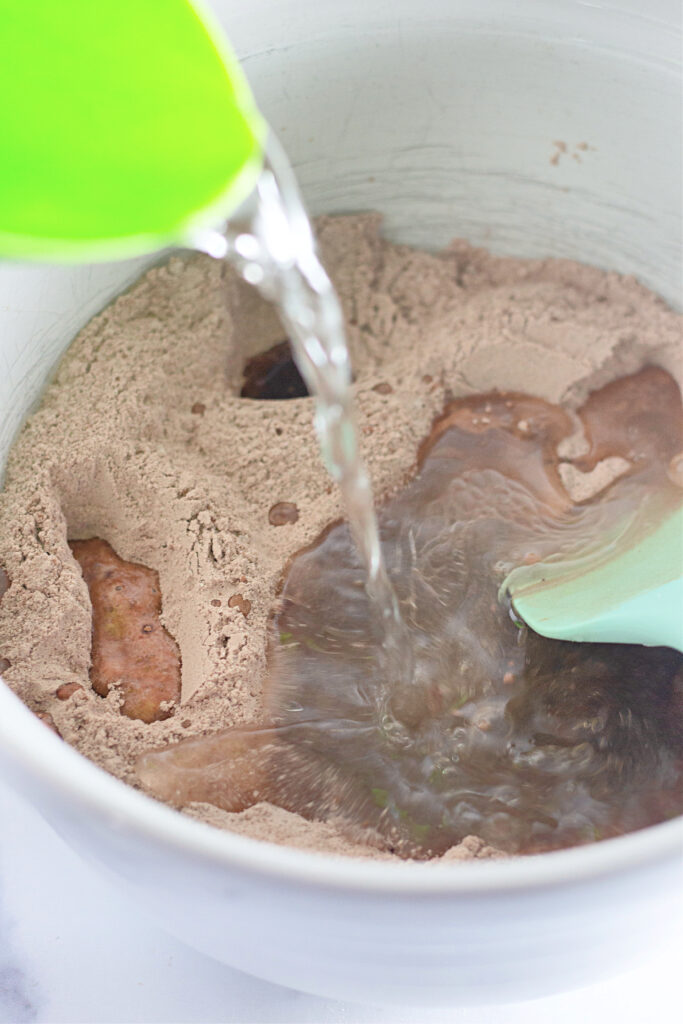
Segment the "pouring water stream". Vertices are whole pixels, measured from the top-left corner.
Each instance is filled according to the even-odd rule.
[[[223,231],[211,230],[195,234],[190,241],[194,248],[230,262],[246,282],[254,285],[265,298],[274,303],[290,338],[294,359],[316,404],[315,425],[325,465],[340,488],[346,515],[366,571],[366,589],[383,638],[382,656],[388,679],[410,679],[412,672],[411,656],[396,595],[383,558],[370,478],[360,454],[353,401],[350,359],[339,298],[317,255],[312,227],[300,195],[294,173],[280,145],[271,135],[264,168],[258,180],[244,231],[230,225]]]

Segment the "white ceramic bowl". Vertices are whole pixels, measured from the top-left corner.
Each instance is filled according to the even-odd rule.
[[[671,301],[677,301],[681,233],[677,0],[614,0],[608,8],[573,0],[324,0],[253,0],[244,5],[214,3],[238,50],[263,109],[290,152],[313,212],[381,209],[391,237],[433,247],[459,235],[509,254],[567,256],[636,275]],[[213,956],[264,978],[326,996],[389,1003],[466,1003],[509,1000],[558,991],[621,969],[672,935],[679,912],[681,821],[589,847],[514,861],[442,867],[351,862],[284,849],[210,829],[155,803],[98,770],[47,730],[0,684],[0,757],[5,773],[67,841],[180,938]],[[67,269],[12,266],[0,267],[0,451],[3,456],[75,330],[142,271],[145,261]]]

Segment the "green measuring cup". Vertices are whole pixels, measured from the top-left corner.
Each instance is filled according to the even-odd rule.
[[[0,83],[0,257],[70,262],[125,258],[173,244],[187,244],[194,232],[222,222],[252,190],[262,166],[266,127],[230,47],[209,13],[185,0],[0,0],[0,31],[3,37]]]

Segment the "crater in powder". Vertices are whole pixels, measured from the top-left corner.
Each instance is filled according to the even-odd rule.
[[[283,400],[308,396],[309,392],[293,359],[289,341],[283,341],[264,352],[256,355],[247,361],[243,371],[244,381],[240,394],[244,398],[262,400]]]

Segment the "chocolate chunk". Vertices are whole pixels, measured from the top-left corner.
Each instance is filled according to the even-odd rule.
[[[79,684],[74,682],[61,684],[57,689],[55,695],[59,700],[64,701],[68,700],[73,694],[79,691],[83,691],[83,687]]]
[[[295,523],[299,517],[299,512],[297,506],[290,502],[280,502],[271,507],[268,516],[270,524],[274,526],[280,526]]]
[[[228,603],[229,607],[236,607],[241,611],[245,618],[247,617],[251,609],[251,602],[240,594],[235,594],[229,599]]]

